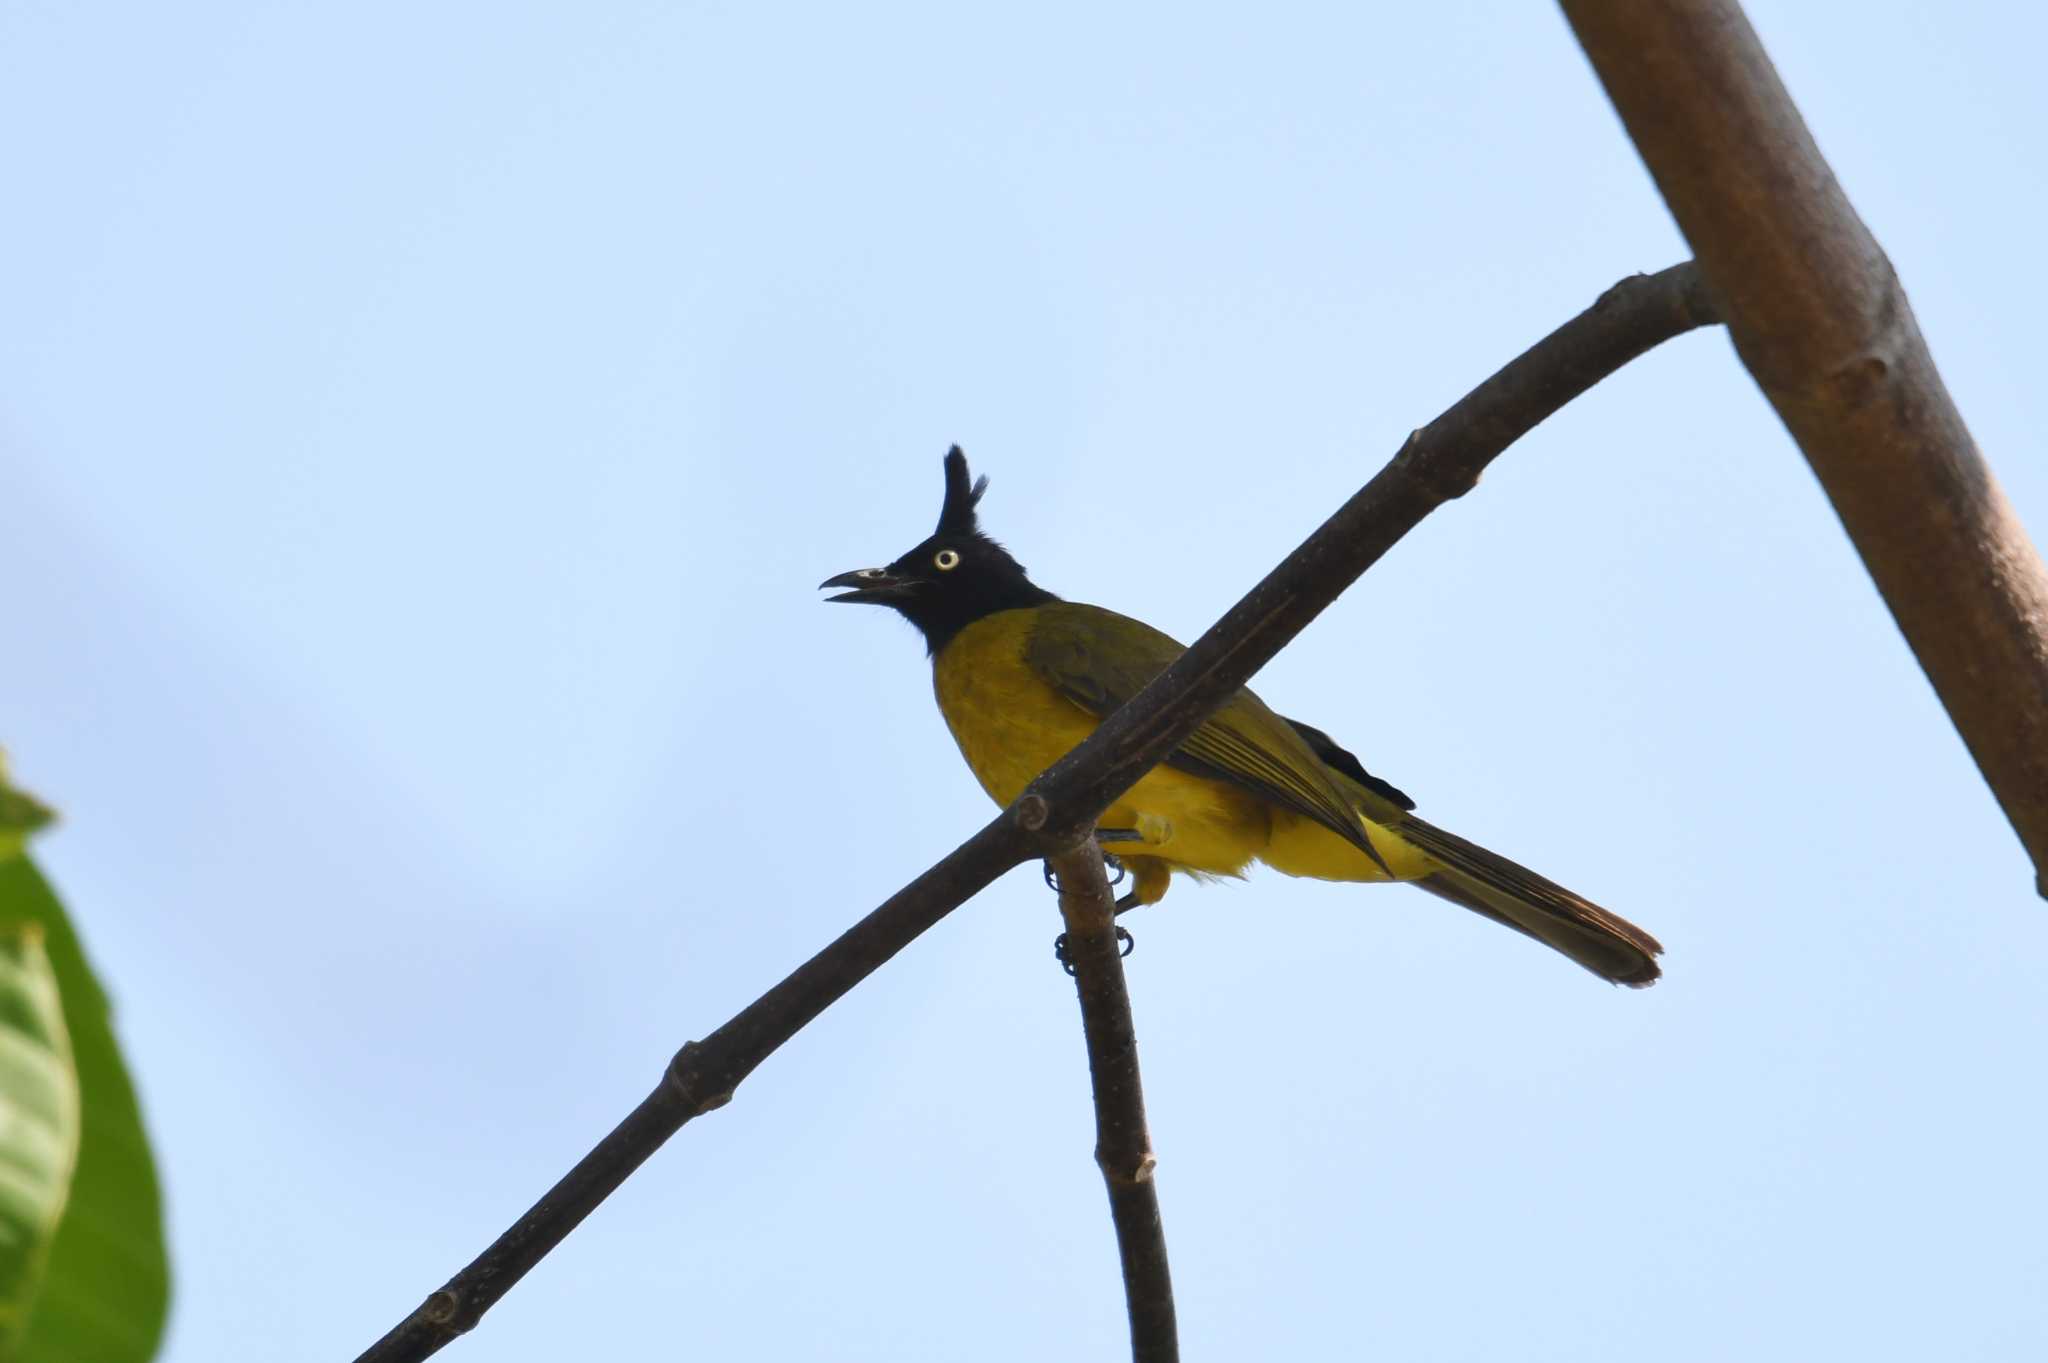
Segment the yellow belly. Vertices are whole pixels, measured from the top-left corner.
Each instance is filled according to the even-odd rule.
[[[999,805],[1013,802],[1029,782],[1091,734],[1099,721],[1039,678],[1023,661],[1032,612],[1023,610],[996,613],[966,627],[940,651],[934,663],[934,685],[939,707],[972,772]],[[1216,875],[1237,875],[1268,846],[1270,825],[1267,806],[1256,797],[1233,786],[1162,766],[1147,774],[1103,814],[1099,827],[1140,830],[1144,843],[1112,848],[1127,861],[1144,856],[1159,859],[1176,869]]]
[[[1238,876],[1255,858],[1288,875],[1340,881],[1384,881],[1390,877],[1355,845],[1315,820],[1272,805],[1234,785],[1161,766],[1145,776],[1102,815],[1099,828],[1138,830],[1143,842],[1117,844],[1111,849],[1133,870],[1139,902],[1153,903],[1165,893],[1169,872]],[[1007,805],[1019,796],[1030,781],[1094,732],[1099,720],[1045,683],[1024,661],[1033,612],[1019,610],[996,613],[965,627],[934,659],[934,686],[940,709],[975,778],[998,804]],[[1427,855],[1386,827],[1362,819],[1369,841],[1400,880],[1416,879],[1439,869]]]

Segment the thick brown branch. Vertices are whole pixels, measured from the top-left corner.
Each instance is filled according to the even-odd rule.
[[[1484,466],[1521,435],[1597,382],[1655,345],[1713,320],[1690,265],[1624,280],[1411,438],[1391,462],[1174,664],[1043,777],[1007,811],[714,1033],[680,1051],[657,1090],[486,1251],[357,1359],[359,1363],[406,1363],[425,1358],[467,1329],[669,1137],[694,1116],[723,1104],[744,1077],[813,1018],[940,919],[1023,859],[1062,853],[1089,837],[1099,813],[1169,752],[1373,562],[1436,506],[1472,487]]]
[[[1809,461],[1898,624],[2035,864],[2038,890],[2048,895],[2048,575],[1942,383],[1892,266],[1845,196],[1744,15],[1734,0],[1564,0],[1563,8],[1679,225],[1692,244],[1739,354]]]
[[[1096,1159],[1106,1184],[1119,1248],[1135,1363],[1173,1363],[1178,1357],[1177,1330],[1167,1253],[1142,1090],[1132,1011],[1116,934],[1114,901],[1093,839],[1050,859],[1061,889],[1060,904],[1066,927],[1064,954],[1074,973],[1082,1015],[1097,1125]]]

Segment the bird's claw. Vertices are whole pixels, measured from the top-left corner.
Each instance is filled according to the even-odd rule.
[[[1069,935],[1061,932],[1054,941],[1055,956],[1068,975],[1072,976],[1077,973],[1067,954]],[[1115,939],[1118,945],[1118,954],[1120,959],[1129,957],[1135,949],[1135,937],[1127,930],[1118,924],[1115,928]]]
[[[1128,873],[1120,859],[1104,851],[1103,859],[1109,885],[1113,887],[1123,883]],[[1042,872],[1047,887],[1057,894],[1061,892],[1061,884],[1049,858],[1042,861]]]

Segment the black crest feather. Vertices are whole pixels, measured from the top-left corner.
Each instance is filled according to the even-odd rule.
[[[987,490],[988,482],[986,475],[971,481],[965,454],[958,445],[953,445],[945,457],[945,495],[936,533],[945,534],[971,534],[977,531],[976,505]]]

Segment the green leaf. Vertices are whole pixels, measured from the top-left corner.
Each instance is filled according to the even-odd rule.
[[[14,1359],[65,1205],[79,1142],[79,1095],[56,977],[44,947],[42,927],[30,921],[0,926],[0,1359]]]
[[[53,821],[54,812],[30,795],[12,786],[8,781],[5,753],[0,750],[0,861],[19,855],[29,835]]]
[[[144,1363],[154,1355],[168,1310],[169,1276],[156,1174],[136,1098],[113,1033],[109,1006],[60,903],[29,858],[0,859],[0,927],[36,924],[56,981],[77,1078],[80,1108],[78,1154],[69,1194],[17,1352],[0,1354],[5,1363]]]

